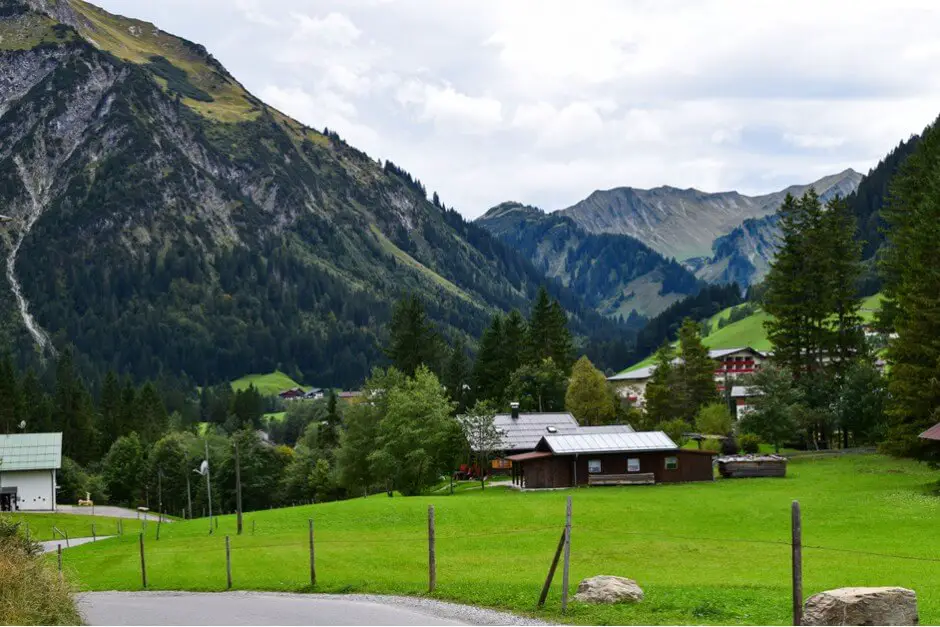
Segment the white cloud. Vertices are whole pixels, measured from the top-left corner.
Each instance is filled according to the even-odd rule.
[[[135,0],[134,14],[205,46],[250,90],[313,127],[329,126],[372,156],[395,160],[468,217],[509,198],[553,209],[573,204],[595,189],[626,185],[696,187],[712,191],[735,188],[747,193],[766,192],[852,166],[865,172],[899,142],[940,114],[940,76],[934,71],[940,56],[940,4],[924,0],[899,0],[895,2],[794,0],[786,3],[667,0],[593,0],[574,7],[569,0],[410,0],[236,0],[234,12],[230,0]],[[127,0],[98,0],[108,10],[128,14]]]
[[[475,97],[459,92],[450,86],[441,87],[414,80],[400,87],[397,93],[397,99],[403,105],[416,105],[420,111],[420,119],[433,121],[438,126],[461,133],[472,134],[482,134],[487,133],[502,122],[502,104],[497,100],[485,96]]]

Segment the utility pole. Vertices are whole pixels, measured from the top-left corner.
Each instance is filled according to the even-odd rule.
[[[162,468],[158,468],[158,507],[160,520],[162,520],[163,513],[162,496],[162,477],[163,475]]]
[[[212,502],[211,491],[210,469],[209,464],[209,454],[208,441],[206,438],[205,443],[206,478],[207,486],[208,511],[209,515],[209,530],[210,536],[213,532]]]
[[[242,497],[240,471],[239,446],[238,448],[237,434],[233,439],[234,443],[235,471],[236,485],[236,498],[237,520],[237,536],[242,534],[243,521],[242,516]]]
[[[192,519],[192,504],[191,495],[190,480],[188,474],[186,474],[187,503],[187,509],[188,519]]]

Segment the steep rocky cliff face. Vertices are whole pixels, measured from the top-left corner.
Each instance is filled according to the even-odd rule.
[[[638,239],[665,256],[681,260],[710,257],[714,241],[729,234],[746,220],[765,217],[775,212],[788,192],[798,196],[812,186],[821,194],[838,192],[845,196],[853,192],[862,176],[850,169],[807,185],[798,185],[770,194],[751,197],[736,192],[708,193],[693,189],[682,189],[664,187],[648,190],[626,187],[594,192],[588,198],[561,212],[587,231],[593,233],[625,234]]]
[[[23,351],[48,355],[69,342],[90,362],[147,377],[168,372],[207,382],[280,367],[327,384],[356,384],[380,358],[379,334],[392,302],[405,291],[416,291],[430,303],[430,313],[446,332],[478,334],[494,311],[527,304],[544,278],[525,260],[452,211],[428,203],[422,186],[397,167],[377,163],[336,136],[309,129],[252,97],[203,47],[162,32],[151,24],[111,15],[79,0],[0,0],[0,212],[15,219],[0,229],[0,249],[6,270],[0,305],[0,337]],[[562,295],[583,330],[587,317],[574,300]]]
[[[643,243],[627,235],[586,232],[570,218],[557,213],[547,214],[536,208],[514,203],[502,203],[475,221],[513,248],[523,253],[536,267],[549,276],[558,279],[590,306],[606,316],[636,320],[637,316],[653,317],[682,298],[698,291],[699,283],[693,275],[679,263],[667,259]]]

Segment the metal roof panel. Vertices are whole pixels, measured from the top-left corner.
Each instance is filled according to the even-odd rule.
[[[61,464],[62,433],[47,433],[45,434],[16,434],[0,435],[0,472],[59,469]]]

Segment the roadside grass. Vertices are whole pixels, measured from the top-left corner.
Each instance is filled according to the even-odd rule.
[[[15,523],[20,523],[23,529],[28,522],[31,540],[39,542],[61,539],[61,536],[53,536],[53,527],[68,534],[69,538],[92,537],[92,524],[94,524],[96,536],[107,536],[116,535],[118,531],[118,518],[85,515],[42,513],[5,513],[0,515],[0,519],[9,520]],[[134,519],[123,519],[124,534],[136,537],[141,528],[141,521]],[[156,520],[151,520],[146,524],[155,528]]]
[[[231,382],[231,386],[234,391],[241,391],[247,389],[250,385],[254,385],[258,390],[262,396],[274,396],[284,390],[302,387],[290,377],[284,373],[279,371],[265,374],[249,374]]]
[[[221,517],[217,531],[210,537],[207,519],[165,525],[158,543],[151,525],[145,541],[150,589],[214,591],[225,590],[224,535],[231,534],[234,589],[309,592],[306,520],[316,519],[317,591],[427,595],[427,507],[432,503],[436,508],[438,584],[434,597],[537,615],[547,620],[599,624],[787,624],[790,619],[790,503],[799,498],[803,512],[805,595],[842,586],[899,585],[916,590],[923,624],[940,623],[940,498],[933,491],[940,476],[923,465],[874,455],[792,460],[785,479],[718,480],[713,483],[521,493],[500,487],[408,498],[383,496],[246,514],[244,536],[236,537],[234,516]],[[581,579],[601,573],[635,578],[647,593],[638,605],[592,606],[573,603],[567,616],[560,615],[560,568],[545,610],[534,612],[535,603],[563,526],[565,499],[571,493],[574,499],[570,586],[573,590]],[[68,550],[64,563],[84,590],[139,590],[141,586],[137,538],[128,536]],[[915,556],[919,561],[873,554]],[[849,551],[843,552],[810,548],[819,546]]]

